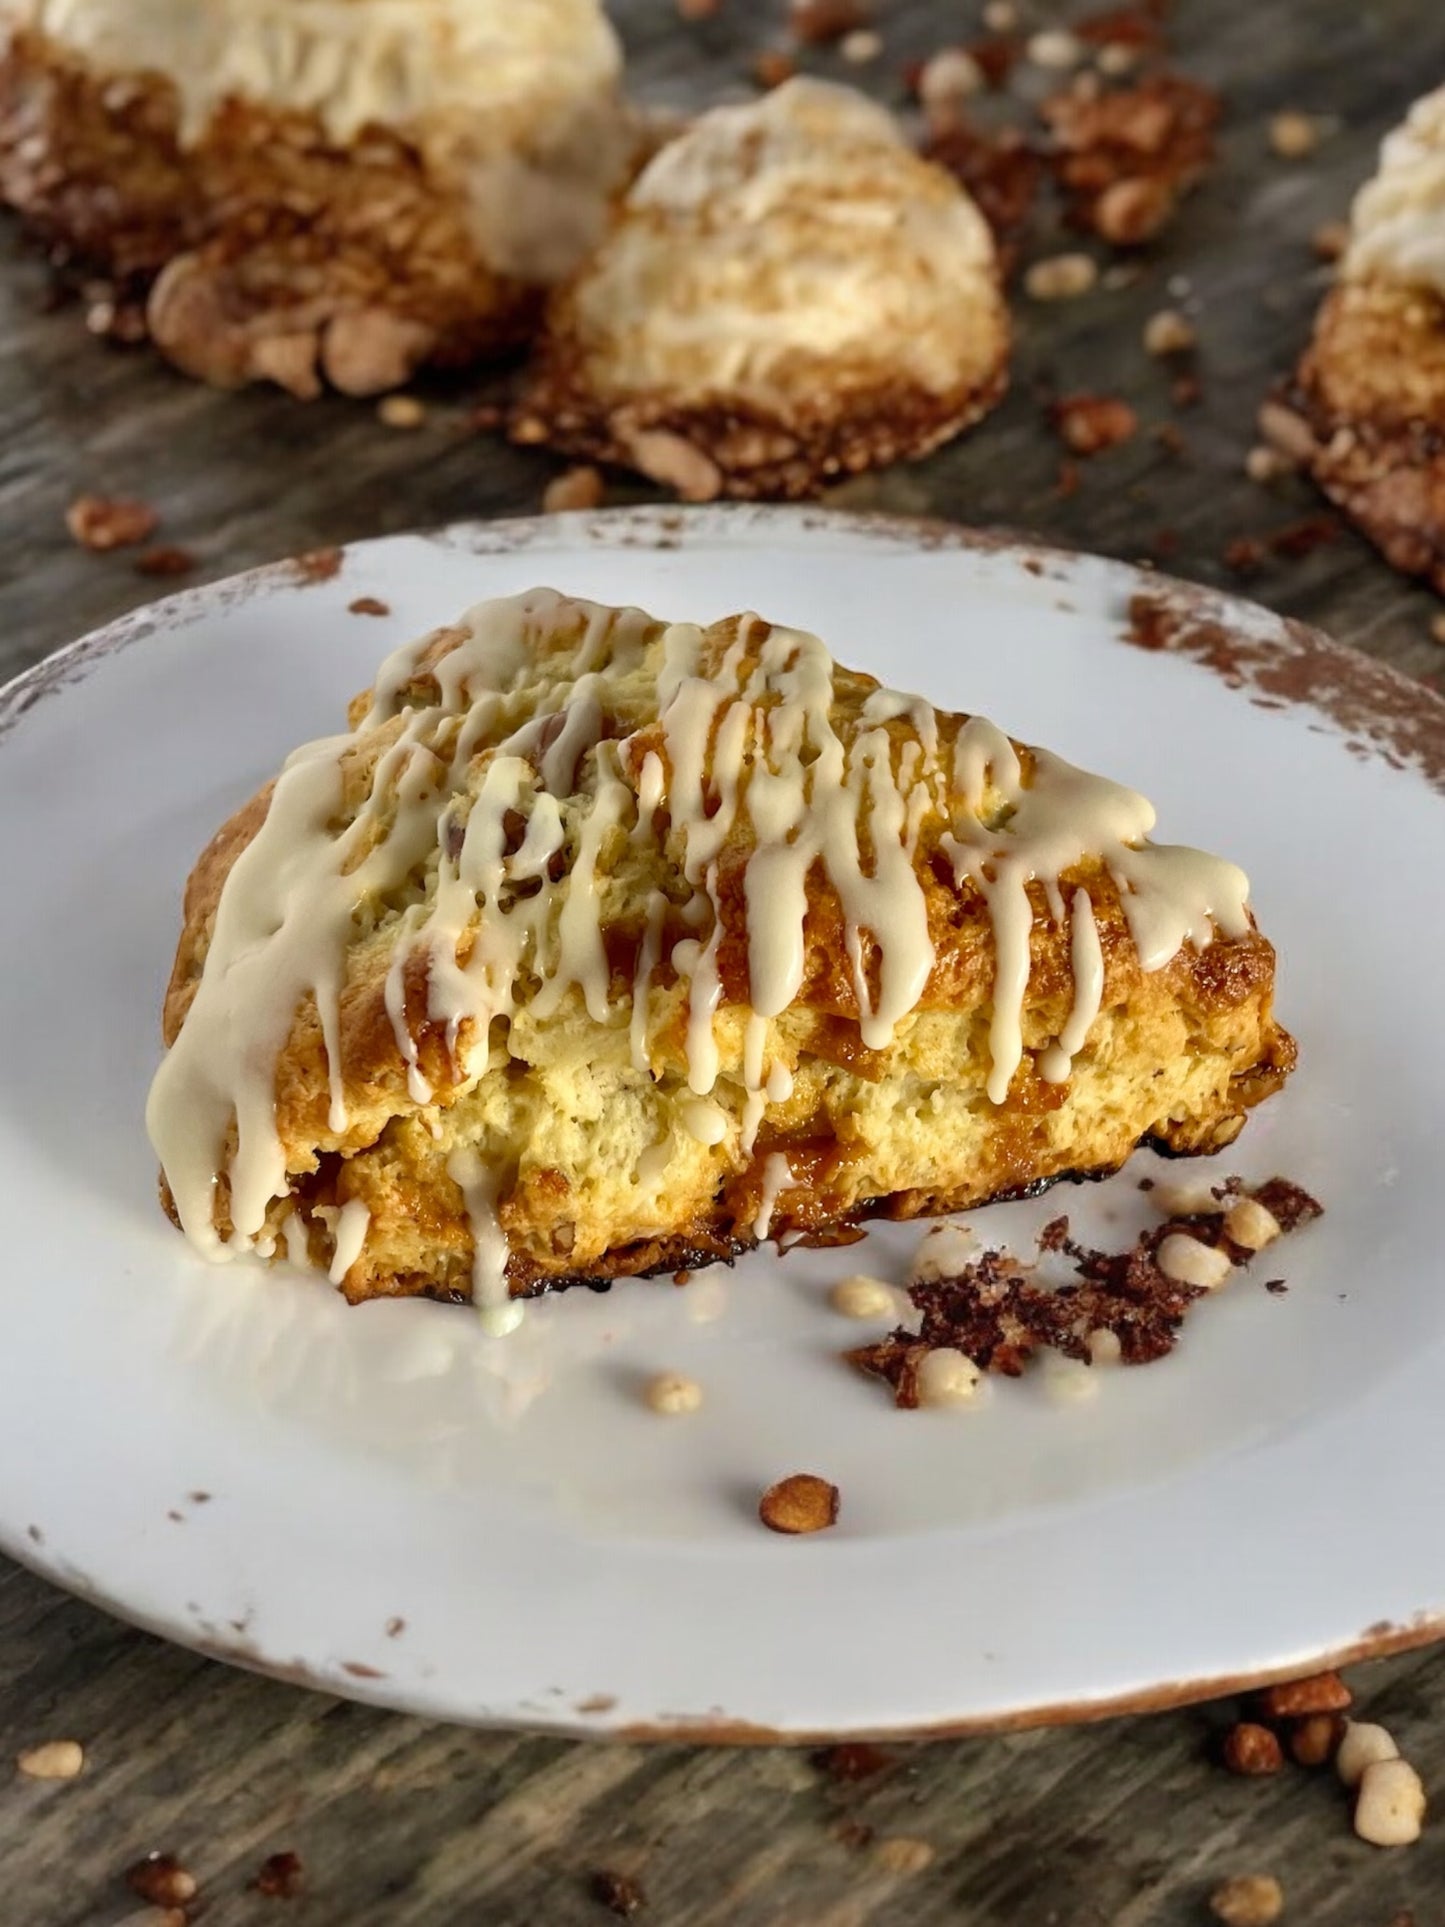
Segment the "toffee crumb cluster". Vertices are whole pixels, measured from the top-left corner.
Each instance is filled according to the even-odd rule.
[[[950,1274],[913,1283],[907,1292],[921,1319],[916,1333],[900,1327],[878,1342],[851,1350],[846,1357],[863,1372],[887,1381],[899,1407],[914,1409],[921,1403],[919,1375],[928,1356],[941,1348],[961,1352],[982,1371],[1017,1378],[1037,1352],[1046,1348],[1084,1363],[1093,1363],[1099,1332],[1112,1334],[1124,1364],[1147,1364],[1173,1350],[1190,1306],[1209,1291],[1161,1268],[1159,1252],[1169,1238],[1182,1236],[1225,1255],[1232,1267],[1246,1268],[1259,1252],[1236,1242],[1224,1227],[1232,1206],[1251,1198],[1287,1233],[1322,1215],[1323,1206],[1298,1186],[1278,1176],[1249,1191],[1237,1177],[1213,1186],[1211,1209],[1178,1214],[1144,1232],[1125,1250],[1111,1254],[1078,1243],[1071,1237],[1068,1217],[1054,1218],[1039,1235],[1039,1253],[1063,1257],[1072,1265],[1074,1279],[1055,1285],[1039,1280],[1038,1266],[992,1249]]]

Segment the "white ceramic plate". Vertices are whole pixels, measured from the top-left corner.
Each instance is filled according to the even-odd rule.
[[[717,1737],[936,1730],[1150,1703],[1427,1633],[1445,1609],[1445,1262],[1438,1218],[1445,935],[1445,704],[1248,606],[1194,597],[1237,632],[1231,674],[1121,643],[1121,617],[1143,578],[1122,567],[976,538],[814,514],[656,511],[500,525],[360,545],[328,581],[286,567],[178,597],[52,659],[0,697],[1,1210],[6,1231],[0,1359],[0,1544],[45,1575],[181,1642],[347,1694],[463,1720],[592,1732],[690,1731]],[[1258,1272],[1194,1312],[1177,1354],[1147,1370],[1109,1372],[1091,1403],[1057,1404],[1036,1377],[996,1386],[978,1411],[906,1414],[837,1359],[862,1334],[826,1307],[829,1283],[858,1268],[900,1277],[918,1233],[889,1228],[851,1251],[758,1256],[681,1289],[645,1282],[541,1304],[513,1339],[486,1340],[467,1311],[408,1303],[349,1310],[314,1278],[200,1262],[160,1216],[142,1113],[185,872],[212,830],[303,737],[331,731],[385,650],[476,600],[540,583],[702,620],[745,606],[821,631],[839,656],[1139,786],[1159,804],[1162,836],[1218,847],[1249,868],[1260,918],[1282,953],[1281,1011],[1302,1042],[1303,1068],[1224,1162],[1254,1179],[1283,1172],[1325,1199],[1329,1216],[1280,1250],[1288,1296],[1267,1295]],[[986,1234],[1019,1247],[1059,1208],[1105,1236],[1133,1231],[1144,1162],[1106,1186],[987,1213]],[[840,1485],[841,1524],[813,1541],[776,1538],[755,1517],[761,1488],[803,1468]],[[692,1372],[707,1390],[696,1417],[665,1422],[644,1409],[637,1386],[660,1367]],[[390,605],[384,619],[347,612],[364,595]]]

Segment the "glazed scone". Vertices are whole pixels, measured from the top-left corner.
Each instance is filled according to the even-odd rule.
[[[513,346],[535,325],[543,290],[570,272],[597,240],[631,165],[636,136],[619,96],[620,47],[596,0],[65,0],[0,0],[0,193],[55,250],[113,275],[124,289],[149,298],[145,316],[156,345],[184,370],[223,386],[269,378],[306,397],[327,381],[353,394],[395,386],[423,362],[457,364]]]
[[[1147,841],[1155,813],[1141,796],[834,664],[818,638],[743,615],[704,629],[537,592],[485,606],[389,658],[343,735],[308,745],[215,838],[191,875],[148,1120],[171,1210],[207,1254],[279,1253],[323,1267],[353,1300],[400,1293],[478,1300],[495,1324],[535,1291],[728,1259],[764,1240],[837,1242],[866,1218],[951,1211],[1119,1166],[1142,1139],[1183,1154],[1219,1149],[1293,1065],[1294,1045],[1273,1019],[1274,952],[1253,926],[1244,875],[1228,862]]]
[[[998,401],[1006,384],[1009,329],[993,238],[975,204],[947,173],[916,156],[889,115],[850,88],[797,78],[753,104],[716,108],[656,155],[632,187],[608,239],[552,299],[533,374],[513,419],[516,438],[641,469],[690,496],[803,496],[845,473],[924,454],[974,422]]]
[[[1445,197],[1445,87],[1420,99],[1403,125],[1385,138],[1378,172],[1356,197],[1338,281],[1321,307],[1310,346],[1287,390],[1261,413],[1262,428],[1293,460],[1303,460],[1321,487],[1401,571],[1425,576],[1445,594]]]

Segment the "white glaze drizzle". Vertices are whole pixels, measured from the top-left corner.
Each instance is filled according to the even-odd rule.
[[[1105,963],[1089,892],[1081,887],[1074,891],[1070,913],[1071,939],[1071,966],[1075,993],[1070,1014],[1055,1043],[1047,1048],[1039,1060],[1040,1075],[1046,1082],[1057,1084],[1069,1080],[1073,1059],[1084,1046],[1090,1028],[1101,1009],[1105,978]]]
[[[453,1151],[447,1162],[448,1174],[462,1192],[473,1241],[473,1300],[481,1312],[484,1326],[494,1336],[504,1336],[522,1322],[522,1307],[510,1298],[507,1280],[508,1242],[496,1210],[504,1175],[498,1163],[485,1159],[476,1149],[468,1147]]]
[[[333,1236],[333,1255],[328,1274],[331,1282],[339,1286],[361,1254],[370,1222],[370,1209],[361,1199],[348,1199],[340,1208]]]
[[[413,1106],[437,1098],[420,1065],[406,987],[425,984],[428,1020],[445,1028],[448,1089],[458,1095],[494,1064],[493,1026],[526,1003],[543,1019],[575,991],[598,1024],[626,1023],[633,1070],[651,1076],[649,1006],[669,909],[695,934],[671,944],[670,964],[687,983],[685,1132],[710,1148],[726,1141],[729,1114],[711,1098],[720,1075],[721,945],[741,889],[748,972],[740,1152],[749,1155],[768,1105],[786,1103],[793,1084],[771,1029],[802,991],[807,966],[806,921],[820,872],[841,915],[841,945],[865,1046],[882,1050],[921,1000],[936,959],[915,854],[924,822],[944,817],[943,854],[986,898],[995,945],[988,1096],[1002,1103],[1021,1062],[1036,884],[1052,919],[1069,922],[1074,1002],[1060,1037],[1038,1060],[1042,1076],[1062,1082],[1102,1004],[1103,952],[1090,893],[1060,886],[1065,872],[1088,858],[1113,875],[1142,968],[1159,970],[1184,946],[1248,931],[1247,882],[1235,867],[1194,851],[1149,845],[1155,812],[1140,795],[1037,751],[1027,756],[984,718],[968,719],[943,756],[943,719],[923,700],[880,689],[869,694],[846,738],[837,728],[833,661],[816,637],[742,617],[722,653],[705,632],[538,591],[475,609],[456,630],[403,647],[383,664],[370,708],[353,733],[299,749],[278,778],[263,825],[229,872],[191,1011],[153,1086],[147,1120],[187,1235],[212,1258],[258,1246],[269,1206],[291,1187],[275,1113],[275,1065],[300,1005],[314,998],[329,1065],[331,1149],[349,1150],[339,1014],[354,918],[434,861],[435,883],[397,919],[385,995]],[[651,893],[629,993],[614,1007],[602,905],[617,846],[660,839],[664,830],[690,893],[680,904]],[[494,1147],[460,1144],[447,1166],[465,1196],[474,1244],[474,1296],[494,1324],[510,1324],[506,1239],[496,1214],[504,1175]],[[606,672],[656,674],[658,721],[636,753],[605,730]],[[343,767],[375,730],[390,730],[359,810],[342,829]],[[787,1165],[767,1161],[758,1237],[765,1235]],[[223,1242],[212,1223],[218,1177],[227,1177],[233,1235]]]
[[[1166,966],[1188,941],[1202,947],[1218,930],[1235,939],[1249,930],[1247,878],[1236,866],[1198,851],[1146,842],[1156,811],[1141,794],[1087,773],[1044,751],[1033,751],[1032,779],[1025,784],[1021,759],[1010,740],[983,718],[972,718],[958,735],[954,760],[955,791],[960,805],[941,847],[953,862],[956,881],[972,880],[988,905],[995,941],[995,980],[990,1030],[991,1071],[987,1087],[992,1102],[1003,1103],[1023,1057],[1022,1014],[1030,973],[1030,941],[1035,917],[1027,885],[1041,883],[1055,922],[1064,920],[1059,878],[1090,856],[1101,858],[1120,889],[1122,906],[1143,969],[1149,973]],[[990,786],[1001,798],[991,818],[981,813]]]
[[[768,1155],[764,1162],[758,1206],[752,1229],[756,1240],[761,1243],[768,1237],[778,1200],[783,1190],[789,1188],[793,1182],[791,1168],[786,1153],[775,1152]]]

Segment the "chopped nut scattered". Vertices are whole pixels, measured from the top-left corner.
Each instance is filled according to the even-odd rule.
[[[1061,438],[1073,454],[1082,457],[1091,457],[1131,439],[1138,430],[1138,418],[1132,407],[1121,399],[1078,393],[1055,402],[1052,412],[1054,425]]]
[[[640,1883],[629,1875],[601,1868],[591,1876],[589,1886],[593,1898],[619,1918],[630,1919],[642,1911],[646,1903],[646,1896]]]
[[[1046,1391],[1053,1400],[1060,1403],[1076,1403],[1086,1401],[1096,1396],[1099,1390],[1099,1378],[1092,1365],[1084,1361],[1057,1354],[1050,1354],[1044,1370],[1043,1380]]]
[[[1439,644],[1445,645],[1445,614],[1438,614],[1431,619],[1430,630],[1432,640]]]
[[[1358,1786],[1368,1765],[1399,1758],[1398,1747],[1393,1737],[1385,1727],[1376,1723],[1347,1721],[1335,1757],[1336,1770],[1342,1783],[1350,1789]]]
[[[909,1271],[909,1283],[938,1280],[962,1269],[978,1251],[978,1240],[967,1226],[944,1222],[932,1224],[920,1242]]]
[[[1026,55],[1032,64],[1051,71],[1066,71],[1078,66],[1084,57],[1085,47],[1076,35],[1064,28],[1050,28],[1034,33],[1027,42]]]
[[[198,1893],[198,1883],[173,1855],[153,1852],[129,1868],[125,1875],[126,1884],[140,1897],[158,1907],[185,1907]]]
[[[961,47],[947,47],[934,54],[923,66],[918,79],[918,96],[925,107],[947,109],[983,89],[985,82],[983,71],[972,55]]]
[[[1177,204],[1177,194],[1170,181],[1135,175],[1116,181],[1102,191],[1094,203],[1092,219],[1096,232],[1110,244],[1123,247],[1137,246],[1155,237],[1169,221]]]
[[[1172,1218],[1215,1214],[1223,1208],[1208,1180],[1172,1180],[1166,1179],[1153,1184],[1150,1201],[1164,1216]]]
[[[661,1415],[672,1416],[691,1414],[701,1408],[703,1400],[702,1386],[695,1380],[678,1372],[663,1372],[650,1379],[646,1388],[646,1401],[651,1410]]]
[[[1165,1276],[1175,1281],[1205,1290],[1215,1289],[1227,1280],[1234,1268],[1227,1252],[1182,1233],[1171,1233],[1162,1240],[1157,1253],[1158,1268]]]
[[[21,1774],[32,1779],[49,1781],[74,1779],[81,1772],[84,1764],[84,1750],[78,1742],[71,1740],[57,1740],[43,1743],[18,1754],[16,1765]]]
[[[1322,1713],[1341,1712],[1350,1706],[1352,1699],[1351,1691],[1336,1672],[1328,1671],[1291,1681],[1276,1684],[1261,1690],[1257,1697],[1257,1703],[1265,1719],[1278,1720]]]
[[[1225,1235],[1234,1244],[1248,1251],[1261,1251],[1281,1235],[1282,1229],[1278,1221],[1266,1207],[1250,1196],[1235,1201],[1224,1215],[1223,1228]],[[1303,1711],[1334,1710],[1321,1707],[1297,1709]]]
[[[884,1281],[861,1275],[853,1275],[834,1285],[830,1295],[830,1302],[834,1310],[848,1317],[863,1320],[893,1316],[898,1306],[893,1290]]]
[[[1140,54],[1137,48],[1124,41],[1107,41],[1099,48],[1095,63],[1100,72],[1110,77],[1121,77],[1132,72],[1139,65]]]
[[[990,33],[1005,34],[1015,29],[1018,24],[1018,11],[1014,0],[989,0],[983,10],[983,23]]]
[[[1426,1795],[1418,1774],[1408,1762],[1398,1758],[1373,1761],[1365,1767],[1360,1782],[1353,1827],[1358,1837],[1370,1844],[1387,1847],[1409,1844],[1419,1838],[1426,1809]]]
[[[404,394],[386,395],[377,406],[377,417],[385,427],[399,430],[416,430],[425,423],[427,413],[425,405],[416,397]]]
[[[579,465],[568,469],[548,483],[543,496],[543,508],[546,513],[585,511],[599,507],[604,497],[604,481],[601,473],[595,466]]]
[[[655,482],[673,488],[682,500],[693,502],[713,501],[721,492],[722,476],[715,463],[699,449],[679,435],[663,430],[637,430],[627,438],[628,457],[642,473]]]
[[[759,1515],[763,1524],[773,1531],[789,1535],[809,1534],[832,1527],[836,1523],[839,1512],[839,1493],[837,1487],[815,1475],[799,1473],[787,1477],[769,1487],[762,1496],[759,1506]]]
[[[1270,146],[1277,156],[1287,159],[1300,159],[1313,152],[1319,143],[1321,132],[1318,122],[1311,116],[1296,110],[1285,110],[1275,115],[1270,122],[1269,131]]]
[[[382,618],[388,616],[391,612],[389,604],[375,596],[365,595],[356,598],[348,604],[348,612],[360,616]]]
[[[1247,1777],[1257,1777],[1275,1773],[1283,1765],[1283,1753],[1277,1736],[1267,1726],[1246,1721],[1238,1723],[1229,1730],[1223,1741],[1223,1758],[1225,1766],[1232,1772]]]
[[[1288,1746],[1291,1757],[1301,1766],[1312,1768],[1327,1764],[1334,1756],[1344,1732],[1346,1723],[1339,1714],[1320,1712],[1297,1720],[1288,1729]]]
[[[1025,290],[1031,298],[1040,301],[1053,301],[1074,298],[1091,290],[1098,281],[1098,266],[1092,257],[1082,252],[1067,252],[1044,258],[1032,264],[1024,276]]]
[[[1314,434],[1305,418],[1276,400],[1268,400],[1260,406],[1257,417],[1257,427],[1263,439],[1294,466],[1303,466],[1313,458],[1317,447]]]
[[[1117,1333],[1107,1328],[1099,1328],[1089,1333],[1087,1343],[1090,1359],[1096,1367],[1119,1363],[1122,1358],[1122,1343]]]
[[[870,29],[856,29],[843,36],[839,50],[843,59],[851,65],[865,65],[880,57],[884,49],[884,42],[880,34]]]
[[[935,1859],[935,1851],[930,1844],[920,1839],[899,1835],[880,1839],[873,1845],[872,1854],[878,1865],[889,1873],[900,1876],[914,1875],[926,1869]]]
[[[973,1403],[978,1397],[982,1376],[977,1366],[959,1349],[947,1347],[936,1347],[927,1351],[917,1366],[915,1383],[918,1406],[941,1409]]]
[[[1271,1927],[1283,1913],[1284,1897],[1280,1883],[1273,1876],[1243,1875],[1227,1880],[1210,1894],[1210,1912],[1227,1927]]]
[[[1197,345],[1196,331],[1188,319],[1177,309],[1165,309],[1157,312],[1149,318],[1144,330],[1143,341],[1146,352],[1152,356],[1161,358],[1189,352]]]
[[[146,541],[159,525],[159,514],[148,504],[139,500],[101,497],[87,494],[76,498],[66,511],[66,524],[72,539],[94,553],[105,553],[120,547],[136,545]]]
[[[1256,445],[1248,451],[1244,466],[1245,474],[1251,481],[1262,485],[1270,483],[1291,472],[1293,467],[1276,449],[1262,445]]]

